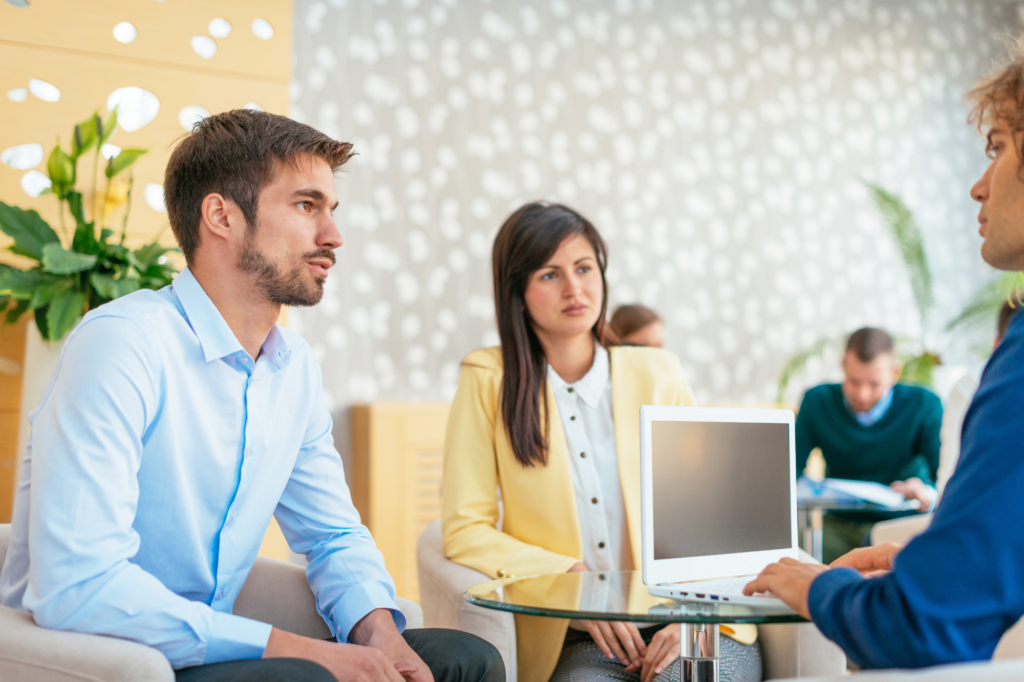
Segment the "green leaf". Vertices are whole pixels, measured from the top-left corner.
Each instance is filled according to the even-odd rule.
[[[117,107],[115,107],[110,113],[106,121],[101,121],[102,133],[100,144],[106,143],[112,136],[116,129],[118,120]]]
[[[84,215],[83,201],[81,193],[73,190],[70,190],[65,193],[65,199],[68,203],[68,207],[70,212],[76,221],[76,230],[87,224]]]
[[[808,363],[813,359],[820,359],[830,354],[838,354],[843,349],[846,339],[845,335],[836,337],[827,337],[819,339],[807,348],[799,352],[788,360],[779,376],[778,383],[777,401],[781,406],[784,402],[785,392],[792,379],[804,371]]]
[[[919,311],[923,328],[928,314],[933,304],[932,277],[924,248],[922,236],[910,210],[899,197],[874,184],[865,183],[875,203],[891,231],[908,273],[913,295]]]
[[[93,267],[97,259],[96,255],[80,253],[66,250],[58,243],[46,244],[43,250],[43,270],[55,274],[69,274],[83,271]]]
[[[47,323],[48,306],[45,306],[35,311],[34,318],[38,329],[42,338],[49,341],[49,327]]]
[[[132,165],[140,158],[149,151],[145,149],[124,149],[117,155],[109,160],[105,172],[106,177],[109,179],[119,174]]]
[[[941,359],[937,355],[927,352],[923,353],[905,360],[899,382],[921,385],[928,387],[933,387],[934,368],[941,364]]]
[[[166,247],[157,242],[152,242],[149,244],[145,245],[134,251],[134,256],[138,262],[141,271],[158,261],[159,258],[167,253],[178,251],[178,249],[171,247]]]
[[[6,316],[5,324],[15,324],[29,308],[29,302],[26,300],[18,300],[16,305],[8,310]]]
[[[113,230],[109,228],[102,228],[100,237],[99,242],[106,243],[109,238],[114,234]]]
[[[47,330],[49,334],[47,338],[52,342],[59,341],[74,325],[83,314],[85,296],[81,291],[72,290],[55,297],[49,305],[45,313]]]
[[[114,275],[105,273],[92,273],[90,276],[90,282],[98,294],[105,299],[113,300],[137,291],[141,288],[141,283],[138,279],[130,278],[115,278]]]
[[[0,275],[0,295],[8,296],[17,300],[30,300],[37,287],[43,280],[47,279],[47,275],[38,269],[25,270],[11,269]]]
[[[55,231],[43,220],[35,210],[25,210],[12,206],[0,201],[0,229],[14,240],[14,245],[17,250],[11,249],[16,253],[41,260],[44,245],[50,243],[59,243],[59,238]]]
[[[53,298],[67,291],[73,287],[75,283],[73,277],[61,277],[42,280],[36,287],[28,304],[28,307],[34,310],[49,304]]]
[[[94,112],[91,116],[75,126],[74,132],[72,138],[72,158],[77,158],[96,145],[99,139],[97,128],[98,112]]]
[[[75,164],[72,158],[60,148],[59,143],[52,151],[47,163],[47,168],[49,177],[54,187],[61,187],[63,191],[69,189],[74,185],[75,179]]]

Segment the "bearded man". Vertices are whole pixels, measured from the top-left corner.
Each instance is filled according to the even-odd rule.
[[[321,371],[310,348],[298,335],[276,325],[282,305],[311,306],[319,302],[342,237],[331,215],[337,205],[334,174],[351,157],[351,147],[294,121],[267,113],[237,110],[206,118],[176,146],[166,169],[165,194],[170,224],[188,264],[171,285],[159,291],[140,291],[92,310],[68,339],[60,364],[38,409],[31,414],[32,434],[16,498],[10,549],[0,577],[1,603],[28,612],[42,627],[118,637],[153,647],[165,654],[180,680],[302,680],[328,682],[335,680],[505,680],[504,667],[495,648],[470,634],[443,630],[402,631],[406,625],[382,557],[352,504],[323,396]],[[311,640],[232,614],[232,606],[252,566],[272,514],[276,518],[292,550],[308,558],[307,574],[319,611],[338,641]]]

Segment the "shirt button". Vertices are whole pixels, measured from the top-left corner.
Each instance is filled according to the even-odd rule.
[[[581,452],[580,454],[581,458],[586,458],[587,454],[585,452]]]
[[[605,543],[603,542],[599,542],[597,546],[601,549],[605,548]]]
[[[224,596],[224,594],[223,590],[217,593],[216,598],[217,601],[223,600]]]
[[[234,519],[233,515],[229,515],[229,516],[226,520],[225,527],[229,527],[233,525],[233,521]]]
[[[244,452],[244,456],[246,457],[250,457],[252,456],[252,452],[251,448],[246,448]]]
[[[598,498],[594,497],[591,500],[591,501],[593,504],[597,504],[598,502]]]
[[[502,578],[506,577],[507,573],[506,573],[505,569],[498,569],[497,574],[498,578]]]
[[[566,390],[570,393],[573,393],[574,391],[575,390],[571,387],[570,387]]]
[[[575,416],[571,416],[570,419],[570,421],[575,421],[576,419],[576,417]]]

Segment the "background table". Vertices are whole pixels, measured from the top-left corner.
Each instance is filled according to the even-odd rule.
[[[719,638],[719,625],[733,623],[798,623],[806,621],[788,608],[773,605],[751,606],[727,603],[713,603],[675,602],[650,595],[639,571],[623,572],[593,572],[505,578],[476,585],[467,591],[464,599],[478,606],[534,616],[587,620],[610,620],[657,623],[680,623],[681,633],[680,669],[683,682],[713,682],[718,680]]]
[[[803,549],[820,562],[823,558],[823,518],[825,513],[830,511],[843,512],[868,511],[878,515],[880,521],[907,516],[917,513],[919,504],[915,499],[893,508],[866,501],[839,501],[834,499],[809,497],[810,498],[798,498],[798,525],[801,532]]]

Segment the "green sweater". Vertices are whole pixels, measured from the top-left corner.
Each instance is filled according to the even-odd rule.
[[[929,390],[915,386],[900,384],[894,386],[892,403],[881,419],[870,427],[861,426],[846,407],[840,384],[824,384],[808,390],[804,396],[796,422],[796,457],[797,471],[802,473],[811,451],[816,447],[821,449],[826,465],[828,477],[872,481],[885,485],[915,476],[927,483],[934,483],[939,464],[942,407],[939,398]]]

